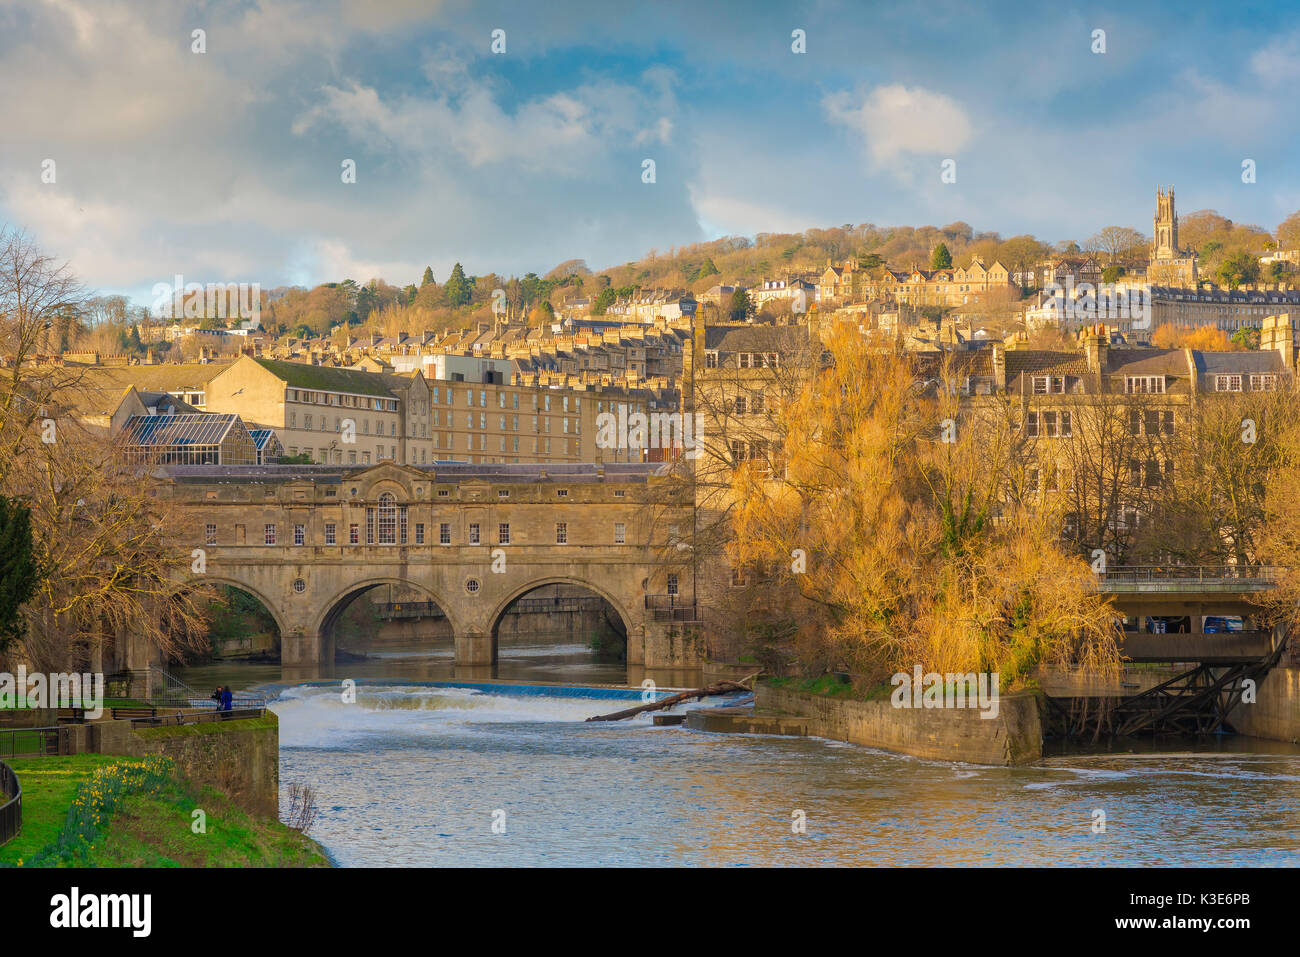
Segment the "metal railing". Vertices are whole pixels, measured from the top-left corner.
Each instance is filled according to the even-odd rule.
[[[599,610],[604,604],[604,600],[598,596],[560,596],[541,598],[521,598],[512,603],[504,612],[508,615],[592,611]],[[446,613],[436,603],[427,601],[376,603],[376,614],[382,619],[443,618]]]
[[[17,728],[0,730],[0,758],[11,758],[49,756],[56,756],[66,752],[66,743],[69,731],[62,727],[42,727],[40,728]]]
[[[1275,584],[1280,570],[1279,566],[1257,565],[1223,564],[1190,566],[1174,565],[1144,565],[1110,566],[1103,572],[1097,573],[1098,582],[1103,586],[1114,584],[1197,584],[1214,585],[1237,584],[1262,588]]]
[[[20,835],[22,828],[22,791],[17,775],[6,763],[0,761],[0,803],[0,831],[0,846]]]
[[[645,606],[653,621],[694,622],[698,621],[697,604],[693,601],[686,601],[677,595],[653,595],[647,594],[645,598]]]
[[[175,726],[247,719],[261,717],[267,710],[263,707],[251,707],[228,711],[178,712],[171,714],[160,713],[150,716],[135,717],[130,719],[133,730],[137,728]]]

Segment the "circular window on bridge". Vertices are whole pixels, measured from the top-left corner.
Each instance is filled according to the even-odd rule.
[[[298,578],[293,581],[292,586],[295,593],[303,593],[306,588],[306,583],[304,579]]]
[[[465,585],[465,589],[468,594],[475,595],[480,589],[481,585],[478,579],[472,578],[466,580]]]

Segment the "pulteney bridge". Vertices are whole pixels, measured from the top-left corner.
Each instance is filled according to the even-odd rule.
[[[667,541],[677,523],[690,523],[690,511],[653,505],[656,465],[445,465],[418,467],[382,463],[374,466],[176,466],[165,469],[196,550],[193,579],[236,586],[260,600],[280,628],[282,663],[293,666],[320,666],[334,661],[333,626],[355,598],[383,584],[399,586],[438,606],[452,628],[456,665],[487,666],[497,662],[497,628],[510,605],[544,585],[578,585],[609,603],[626,627],[628,664],[650,669],[694,667],[701,654],[681,608],[693,608],[689,575],[672,572],[656,543]],[[664,604],[674,605],[675,615],[662,614]]]

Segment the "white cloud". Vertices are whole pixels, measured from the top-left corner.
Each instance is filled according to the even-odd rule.
[[[962,149],[972,137],[972,126],[961,106],[948,96],[918,87],[909,88],[902,85],[876,86],[864,96],[841,92],[826,95],[822,105],[829,119],[861,136],[864,148],[873,166],[880,167],[909,154],[952,154]]]

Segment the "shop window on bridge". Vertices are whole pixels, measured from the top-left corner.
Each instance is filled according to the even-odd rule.
[[[439,530],[439,545],[451,545],[451,532],[449,523],[440,523]]]
[[[425,543],[425,527],[423,523],[415,523],[415,544],[422,545]]]
[[[351,523],[349,526],[349,545],[358,545],[360,542],[360,533],[359,524],[355,523]]]
[[[679,579],[677,573],[669,573],[667,576],[667,582],[666,589],[668,595],[675,596],[679,594]]]
[[[268,523],[264,525],[264,545],[276,545],[276,528],[275,524]]]
[[[469,544],[474,545],[480,544],[480,523],[470,523],[468,528]]]
[[[337,527],[335,523],[325,523],[324,529],[325,543],[328,546],[336,545],[337,541]]]
[[[205,525],[205,544],[209,545],[213,545],[217,544],[217,526],[211,522]]]
[[[295,546],[303,546],[305,543],[305,525],[301,524],[295,524],[293,533]]]

